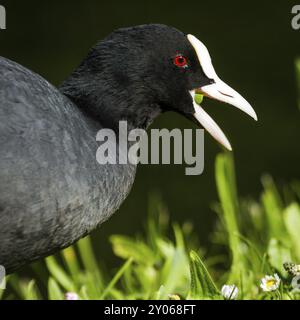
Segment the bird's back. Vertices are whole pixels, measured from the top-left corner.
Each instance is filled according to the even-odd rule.
[[[85,116],[71,101],[43,78],[14,62],[0,57],[0,227],[0,262],[9,272],[23,264],[51,253],[58,249],[69,245],[90,231],[110,216],[119,206],[128,193],[133,180],[135,168],[130,166],[117,166],[99,165],[96,161],[96,134],[101,125]]]

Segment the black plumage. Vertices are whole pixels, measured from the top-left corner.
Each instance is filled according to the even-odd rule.
[[[102,128],[110,128],[117,131],[119,120],[127,120],[129,128],[146,128],[157,115],[163,112],[173,110],[191,118],[194,111],[190,90],[206,85],[212,82],[203,72],[194,49],[183,33],[171,27],[160,25],[145,25],[117,30],[93,47],[79,66],[61,86],[57,89],[41,77],[16,63],[0,57],[0,252],[0,263],[10,272],[25,264],[50,254],[73,243],[91,231],[106,220],[116,211],[128,194],[133,183],[136,169],[134,165],[99,165],[96,160],[96,132]],[[173,62],[174,57],[179,53],[187,57],[189,68],[178,68]]]

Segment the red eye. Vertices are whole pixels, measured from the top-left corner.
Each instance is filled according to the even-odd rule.
[[[174,64],[177,66],[181,68],[187,67],[188,65],[187,59],[182,55],[177,55],[174,59]]]

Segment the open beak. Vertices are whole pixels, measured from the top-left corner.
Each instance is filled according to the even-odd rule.
[[[195,102],[195,95],[200,94],[232,105],[245,112],[255,120],[257,120],[257,116],[254,110],[248,102],[237,92],[221,80],[217,75],[212,64],[208,50],[202,42],[192,35],[187,35],[188,39],[195,50],[203,71],[207,77],[213,80],[213,83],[202,87],[195,90],[191,90],[190,93],[192,97],[195,111],[194,116],[205,129],[219,142],[228,150],[232,150],[231,146],[225,135],[219,127],[209,115],[204,110],[200,105]]]

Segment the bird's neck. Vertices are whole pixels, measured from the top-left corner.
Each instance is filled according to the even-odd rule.
[[[105,74],[96,76],[85,72],[84,74],[76,70],[60,87],[60,91],[75,103],[77,107],[83,111],[94,120],[99,121],[102,127],[113,129],[117,133],[120,121],[127,121],[127,125],[129,130],[137,128],[147,129],[156,116],[161,113],[161,108],[151,98],[151,94],[147,93],[147,88],[140,87],[130,84],[126,79],[122,81],[105,77]]]

